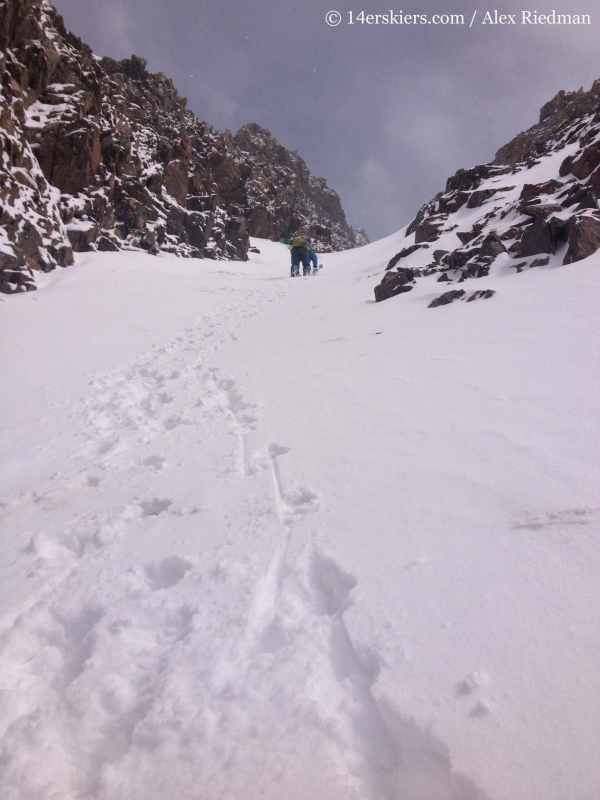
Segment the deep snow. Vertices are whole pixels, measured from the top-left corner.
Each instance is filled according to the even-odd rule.
[[[598,401],[598,294],[600,254],[575,264],[492,275],[472,287],[496,289],[493,299],[429,309],[432,285],[419,282],[412,292],[375,305],[372,292],[389,258],[406,243],[401,233],[358,250],[325,256],[321,275],[290,280],[286,247],[256,239],[260,252],[247,263],[192,261],[130,253],[79,255],[76,266],[43,276],[41,290],[0,303],[2,399],[0,758],[2,800],[123,800],[297,798],[397,800],[597,800],[600,783]]]

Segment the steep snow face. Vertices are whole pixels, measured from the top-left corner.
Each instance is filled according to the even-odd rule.
[[[592,255],[600,246],[600,84],[598,80],[589,92],[561,93],[541,110],[541,122],[500,150],[494,163],[460,171],[448,180],[446,190],[424,205],[406,231],[402,249],[388,263],[388,271],[375,293],[377,301],[410,291],[415,279],[423,279],[430,285],[435,282],[467,284],[450,290],[441,301],[480,299],[482,288],[471,281],[513,270],[517,272],[547,264],[571,263]]]
[[[598,327],[595,323],[600,254],[570,265],[491,273],[483,283],[493,298],[429,309],[435,290],[422,280],[406,295],[375,305],[370,287],[404,240],[403,232],[361,249],[327,256],[319,275],[290,280],[286,247],[258,239],[249,263],[198,262],[134,253],[80,254],[74,267],[42,275],[41,291],[5,301],[2,317],[2,461],[0,621],[0,744],[3,800],[182,798],[430,800],[597,799],[600,700],[596,635],[600,621],[598,455]]]

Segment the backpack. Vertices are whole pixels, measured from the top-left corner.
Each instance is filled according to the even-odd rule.
[[[302,247],[309,248],[309,241],[307,237],[300,235],[295,235],[292,240],[292,247]]]

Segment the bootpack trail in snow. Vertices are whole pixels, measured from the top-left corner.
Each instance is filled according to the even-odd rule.
[[[209,363],[225,342],[235,342],[245,321],[282,296],[281,283],[268,283],[264,289],[246,291],[224,310],[207,314],[163,344],[156,346],[110,373],[93,375],[90,394],[72,403],[69,414],[79,434],[72,458],[76,471],[54,474],[45,485],[3,501],[0,511],[6,529],[34,532],[15,558],[15,571],[27,581],[31,591],[3,621],[0,669],[2,799],[7,800],[74,798],[259,798],[428,798],[460,800],[484,797],[469,780],[451,769],[446,746],[370,693],[378,668],[378,655],[353,643],[343,619],[357,580],[323,552],[314,534],[321,505],[319,489],[284,482],[279,465],[290,448],[263,438],[262,409],[246,397],[239,380]],[[198,531],[199,550],[183,540],[190,525]]]

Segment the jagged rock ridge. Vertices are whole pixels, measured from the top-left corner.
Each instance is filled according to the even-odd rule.
[[[252,164],[252,170],[245,184],[246,192],[245,209],[252,235],[264,238],[279,238],[283,229],[285,237],[301,228],[309,228],[312,238],[319,242],[323,252],[361,246],[370,242],[362,227],[348,226],[338,193],[328,187],[325,179],[316,177],[311,174],[302,158],[295,152],[291,152],[277,142],[268,131],[253,123],[240,128],[233,139],[244,155],[244,164]]]
[[[447,181],[446,189],[422,207],[405,232],[410,241],[388,264],[386,274],[375,290],[376,300],[382,300],[410,290],[414,281],[419,278],[449,283],[486,277],[492,269],[514,268],[516,272],[548,264],[551,259],[567,264],[586,258],[600,247],[600,85],[599,79],[588,92],[561,92],[541,109],[539,122],[500,149],[492,163],[467,170],[461,169]],[[427,252],[434,242],[436,246],[431,255]]]
[[[143,249],[154,254],[161,250],[189,257],[246,258],[249,236],[287,237],[299,227],[308,227],[321,251],[338,250],[366,243],[366,233],[347,225],[338,195],[311,174],[302,159],[279,145],[267,131],[252,123],[234,135],[218,132],[194,116],[167,77],[147,72],[145,60],[135,56],[120,62],[95,56],[87,45],[65,29],[63,20],[47,0],[3,0],[0,4],[0,67],[2,74],[0,197],[0,290],[7,293],[35,288],[34,273],[72,264],[73,251]]]

